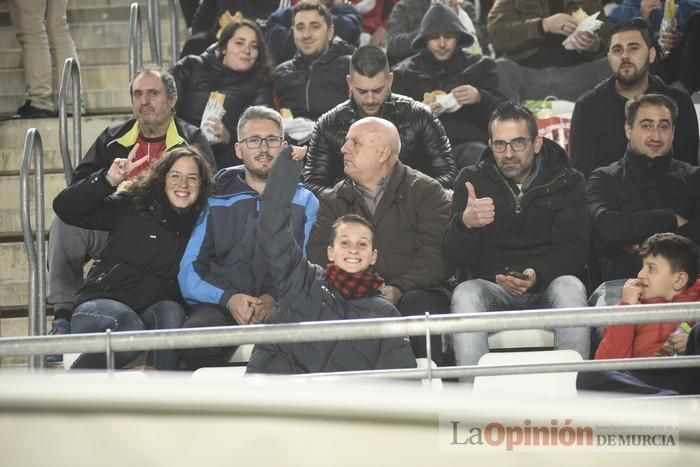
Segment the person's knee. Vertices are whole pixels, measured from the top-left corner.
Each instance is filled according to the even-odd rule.
[[[484,299],[485,291],[492,285],[488,281],[481,279],[474,279],[460,283],[453,292],[452,297],[452,313],[470,313],[477,312],[480,305],[484,303]]]
[[[564,276],[559,276],[551,282],[547,288],[547,293],[552,300],[558,300],[565,299],[569,301],[581,302],[581,306],[586,306],[586,290],[584,284],[576,277],[572,275],[566,275]]]
[[[170,300],[166,300],[160,302],[153,306],[152,311],[155,321],[155,329],[170,329],[183,327],[186,317],[185,310],[179,303]]]
[[[143,330],[144,326],[140,319],[135,312],[125,305],[115,301],[107,300],[91,300],[81,304],[76,308],[71,321],[71,333],[103,332],[110,328],[113,331],[126,331]]]

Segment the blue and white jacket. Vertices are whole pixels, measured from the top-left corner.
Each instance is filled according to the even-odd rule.
[[[255,235],[260,207],[260,195],[244,182],[244,168],[243,165],[224,169],[217,173],[215,194],[209,198],[203,219],[193,231],[181,261],[178,281],[183,296],[189,304],[208,303],[218,304],[225,307],[232,294],[241,293],[257,297],[264,293],[277,297],[258,246]],[[298,243],[303,246],[306,256],[306,243],[317,214],[319,204],[316,197],[299,183],[291,208],[291,223],[294,236]]]

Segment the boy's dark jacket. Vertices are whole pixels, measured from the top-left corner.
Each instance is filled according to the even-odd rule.
[[[294,239],[289,229],[290,203],[301,173],[302,163],[290,159],[291,149],[286,149],[277,157],[265,188],[257,231],[257,242],[270,269],[270,274],[278,292],[279,305],[269,316],[266,323],[273,324],[333,320],[396,317],[400,316],[396,308],[377,293],[358,300],[346,300],[326,283],[324,269],[308,262],[302,255],[301,249]],[[249,373],[267,373],[288,374],[364,370],[394,368],[411,368],[417,366],[407,337],[345,341],[329,341],[288,344],[270,344],[256,345],[247,368]]]

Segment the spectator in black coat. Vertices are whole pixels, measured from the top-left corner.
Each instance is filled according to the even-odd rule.
[[[444,126],[453,148],[458,169],[475,163],[487,146],[488,136],[488,120],[497,103],[503,100],[498,87],[498,77],[495,61],[490,58],[467,53],[461,48],[470,46],[474,40],[452,9],[442,4],[434,4],[424,16],[418,34],[412,43],[412,48],[420,52],[404,60],[394,67],[394,90],[429,105]],[[453,101],[450,107],[442,107],[439,95],[451,95]]]
[[[62,191],[54,201],[54,211],[65,222],[78,227],[108,231],[109,235],[104,249],[93,265],[84,284],[77,293],[71,333],[103,332],[107,329],[114,331],[179,328],[185,320],[184,304],[177,282],[178,265],[192,230],[213,186],[212,172],[202,155],[193,147],[174,149],[159,159],[147,175],[115,194],[115,190],[134,171],[147,162],[147,158],[135,159],[139,146],[137,143],[126,158],[115,158],[108,170],[102,169]],[[174,370],[178,368],[178,359],[174,349],[147,352],[147,366],[159,369]],[[73,363],[73,368],[105,368],[104,354],[83,354]],[[119,352],[115,354],[116,367],[122,367],[135,358],[139,352]]]
[[[172,73],[176,80],[179,97],[176,106],[177,115],[192,125],[208,127],[208,135],[219,169],[240,163],[234,154],[233,145],[237,139],[236,128],[239,117],[246,108],[252,105],[261,105],[272,106],[272,64],[260,28],[253,22],[245,19],[239,22],[231,22],[224,28],[218,43],[201,55],[192,55],[178,61],[172,69]],[[202,115],[213,91],[225,95],[223,106],[226,112],[221,119],[213,118],[206,122],[202,122]]]
[[[393,75],[390,71],[386,55],[380,48],[372,46],[362,46],[352,56],[348,82],[351,97],[320,117],[312,135],[304,173],[305,186],[318,195],[330,191],[337,182],[344,178],[342,147],[349,128],[355,121],[367,116],[375,116],[388,120],[397,127],[401,140],[400,160],[405,164],[435,179],[446,189],[451,189],[456,173],[456,169],[449,140],[442,125],[427,106],[408,97],[391,93]]]
[[[302,1],[293,8],[293,36],[297,51],[295,57],[279,65],[275,70],[274,87],[281,108],[289,109],[294,117],[301,117],[316,120],[319,116],[347,99],[348,91],[346,76],[349,70],[350,57],[356,48],[338,37],[334,38],[334,28],[329,10],[321,4],[309,1]]]
[[[619,161],[593,171],[587,183],[588,198],[592,217],[594,237],[598,245],[603,281],[635,277],[643,262],[638,253],[640,245],[654,233],[673,232],[693,240],[696,244],[700,244],[700,169],[673,158],[674,129],[678,118],[678,108],[670,97],[658,94],[643,94],[627,103],[625,130],[629,144],[627,150]]]
[[[202,53],[218,39],[220,30],[226,26],[232,19],[239,20],[245,18],[250,19],[263,27],[268,17],[279,7],[280,0],[201,0],[192,19],[191,30],[192,36],[186,41],[180,54],[180,58],[190,55],[198,55]]]
[[[697,166],[698,154],[698,123],[694,106],[689,96],[682,91],[668,86],[659,78],[649,74],[650,65],[656,61],[656,55],[647,26],[642,20],[637,19],[622,24],[613,31],[608,54],[608,60],[613,75],[600,83],[593,89],[582,95],[576,102],[571,121],[570,143],[573,166],[588,177],[594,169],[606,166],[618,160],[625,152],[627,141],[625,134],[625,103],[641,94],[656,93],[670,96],[678,106],[679,113],[675,128],[673,156],[677,159]]]
[[[269,16],[264,29],[265,40],[276,63],[281,63],[293,58],[297,51],[292,29],[293,19],[293,7],[288,7],[276,11]],[[353,5],[346,3],[336,3],[327,0],[323,2],[331,14],[335,35],[357,48],[362,30],[362,18]]]

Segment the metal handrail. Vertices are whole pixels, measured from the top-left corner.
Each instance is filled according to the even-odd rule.
[[[64,169],[64,173],[67,185],[70,185],[74,168],[79,164],[82,157],[82,153],[81,142],[82,138],[81,81],[81,74],[78,62],[74,58],[70,57],[65,60],[64,65],[58,99],[59,115],[59,145]],[[68,143],[67,116],[67,104],[68,92],[72,85],[73,110],[72,117],[73,139],[73,150],[72,159]]]
[[[20,215],[29,270],[29,324],[28,335],[33,336],[44,336],[46,329],[46,272],[44,266],[46,262],[46,257],[44,237],[45,228],[44,219],[44,194],[43,149],[41,137],[36,128],[30,128],[26,134],[20,176],[20,200],[21,204]],[[35,203],[36,235],[32,230],[30,214],[30,203],[29,176],[33,159],[34,163],[35,183]],[[29,369],[36,369],[45,367],[45,362],[41,353],[32,353],[29,358]]]
[[[138,70],[142,67],[143,61],[143,50],[141,32],[141,19],[139,3],[133,2],[130,7],[129,36],[128,40],[129,58],[129,80],[132,80]]]
[[[151,62],[161,66],[162,64],[161,41],[160,15],[159,0],[148,0],[147,9],[148,28],[151,56]]]
[[[137,351],[153,349],[192,348],[264,343],[280,343],[396,337],[425,335],[428,322],[430,334],[446,334],[466,332],[493,332],[508,329],[556,328],[638,323],[681,321],[700,321],[700,303],[693,302],[615,307],[578,308],[443,315],[329,321],[286,324],[233,326],[121,332],[113,333],[110,338],[113,351]],[[105,349],[105,333],[90,333],[53,336],[0,338],[0,356],[79,352],[92,352],[103,353]]]
[[[180,51],[180,41],[179,16],[179,5],[177,5],[175,0],[168,0],[170,15],[171,46],[171,66],[177,62]]]

